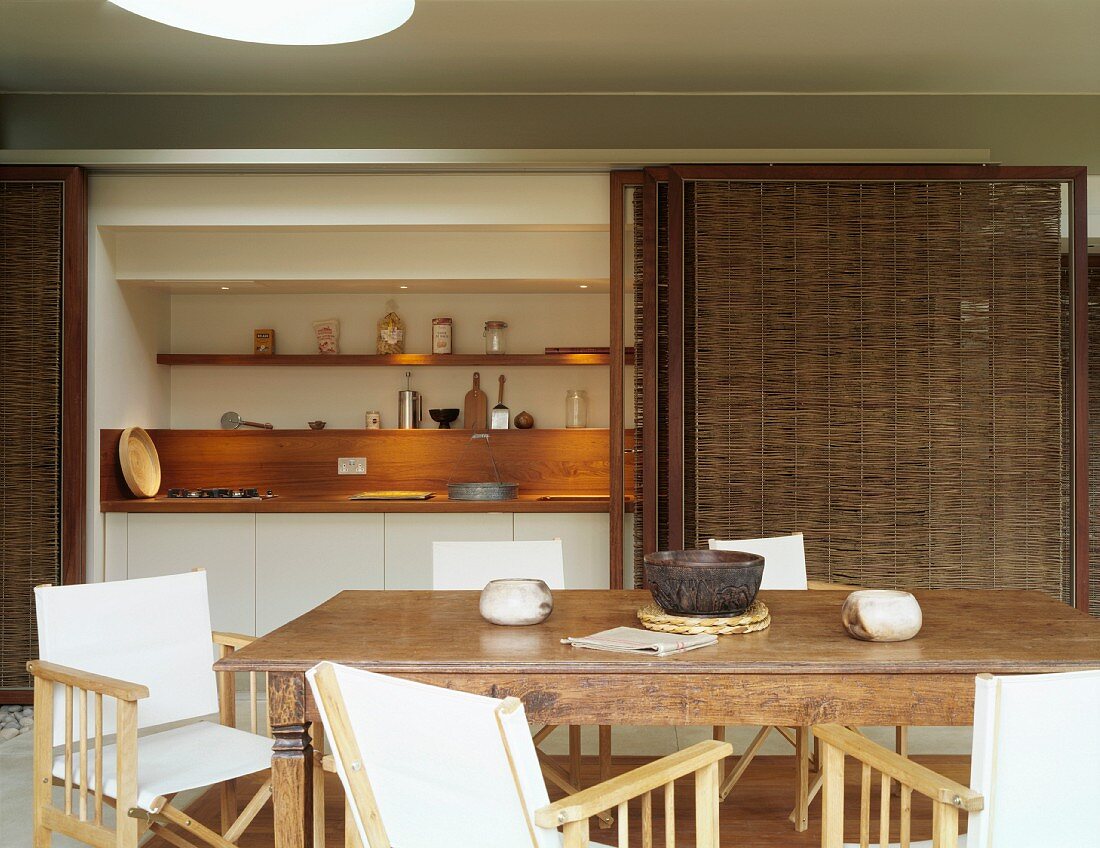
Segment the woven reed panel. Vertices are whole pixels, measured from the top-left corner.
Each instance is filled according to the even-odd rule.
[[[62,184],[53,183],[0,182],[0,423],[0,653],[0,689],[27,687],[30,682],[23,666],[37,654],[32,587],[42,582],[60,583],[60,391],[62,236]]]
[[[644,210],[641,190],[636,191],[633,198],[634,226],[632,236],[633,249],[634,321],[635,356],[634,377],[635,445],[643,445],[643,391],[644,353],[642,341],[649,332],[657,334],[657,411],[658,476],[660,480],[668,480],[668,439],[667,418],[668,388],[668,189],[666,181],[657,185],[657,260],[656,279],[657,319],[656,326],[646,326],[643,319],[643,289],[644,281],[643,238]],[[634,516],[634,586],[642,587],[644,572],[644,554],[643,529],[647,521],[657,522],[657,549],[666,549],[668,536],[667,487],[659,486],[656,517],[646,515],[640,495],[644,490],[643,461],[634,463],[635,491],[638,495]]]
[[[1071,591],[1068,403],[1069,313],[1059,271],[1060,192],[1057,183],[907,182],[773,182],[696,182],[685,236],[686,324],[693,332],[685,371],[686,449],[686,544],[705,546],[709,537],[735,538],[804,531],[810,577],[880,587],[1031,587],[1068,601]]]
[[[1090,380],[1088,389],[1089,397],[1089,497],[1091,521],[1089,527],[1089,545],[1090,575],[1089,610],[1093,616],[1100,616],[1100,521],[1095,520],[1100,514],[1100,256],[1090,256],[1088,275],[1089,346],[1088,351]]]

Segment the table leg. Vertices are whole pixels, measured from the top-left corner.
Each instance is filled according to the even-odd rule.
[[[795,815],[795,831],[804,833],[808,828],[809,786],[809,770],[812,728],[798,725],[795,729],[795,756],[797,777]]]
[[[306,719],[305,677],[299,673],[268,674],[268,707],[274,743],[272,761],[272,778],[275,848],[313,848],[312,816],[313,796],[313,752],[310,736],[310,724]]]
[[[712,727],[712,740],[723,742],[726,740],[726,727],[723,725],[716,725]],[[718,765],[719,786],[725,781],[725,760],[721,760]]]

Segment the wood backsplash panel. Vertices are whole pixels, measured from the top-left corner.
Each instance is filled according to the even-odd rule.
[[[148,431],[156,445],[162,466],[162,495],[171,487],[251,486],[285,495],[345,495],[372,489],[444,489],[453,472],[453,482],[492,480],[492,468],[483,442],[470,443],[471,431],[409,430],[253,431],[155,430]],[[519,483],[525,493],[608,494],[610,466],[608,430],[599,429],[554,430],[498,431],[491,435],[493,454],[503,480]],[[130,497],[118,468],[118,442],[122,430],[101,430],[101,502]],[[338,457],[367,457],[366,476],[338,476],[336,470]],[[628,495],[633,491],[632,453],[626,453],[625,477]],[[632,447],[632,430],[626,433],[626,448]]]

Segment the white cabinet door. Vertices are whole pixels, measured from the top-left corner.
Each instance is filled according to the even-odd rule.
[[[207,571],[213,628],[217,630],[254,634],[256,625],[255,604],[255,516],[251,514],[144,514],[130,513],[127,524],[127,577],[132,579],[178,573],[201,567]]]
[[[609,515],[596,513],[517,513],[514,517],[514,538],[518,541],[546,540],[557,538],[562,539],[565,564],[565,587],[571,589],[606,589],[609,585]]]
[[[257,634],[263,635],[310,610],[345,589],[384,589],[384,516],[379,514],[262,514],[256,516]]]
[[[430,589],[432,584],[432,543],[436,541],[507,541],[513,539],[513,515],[508,513],[408,514],[387,513],[385,517],[386,552],[385,557],[385,589]]]

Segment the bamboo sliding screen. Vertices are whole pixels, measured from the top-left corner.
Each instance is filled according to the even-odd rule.
[[[1089,498],[1090,510],[1093,515],[1100,515],[1100,255],[1089,256],[1088,279],[1089,328],[1089,370],[1093,376],[1089,385]],[[1089,560],[1092,565],[1090,574],[1089,611],[1093,616],[1100,616],[1100,521],[1092,521],[1089,528]],[[1065,279],[1069,277],[1067,268]]]
[[[656,216],[656,266],[653,272],[657,321],[650,327],[646,327],[643,290],[646,274],[643,249],[645,219],[642,192],[636,191],[633,198],[634,288],[634,330],[635,348],[634,371],[635,445],[643,445],[646,422],[643,386],[646,367],[645,346],[640,342],[649,333],[656,333],[656,369],[657,409],[666,409],[668,401],[668,223],[667,182],[659,182],[656,188],[657,205]],[[643,581],[643,558],[645,550],[646,520],[655,523],[655,547],[665,547],[668,535],[667,490],[660,486],[656,499],[656,515],[647,515],[645,510],[636,506],[634,517],[634,585],[641,588]],[[667,417],[662,415],[655,420],[657,445],[666,445],[668,440]],[[644,462],[634,462],[634,492],[644,492]],[[668,451],[660,450],[657,459],[657,470],[660,480],[668,479]]]
[[[25,663],[36,654],[33,586],[61,581],[61,496],[60,492],[62,263],[63,253],[62,211],[65,187],[59,182],[0,182],[0,428],[0,480],[3,502],[0,518],[0,690],[28,685]]]
[[[684,547],[706,546],[708,540],[805,532],[810,577],[867,586],[1034,588],[1068,602],[1072,597],[1071,309],[1069,288],[1061,276],[1061,183],[1054,181],[918,180],[697,180],[684,181],[683,280]]]

